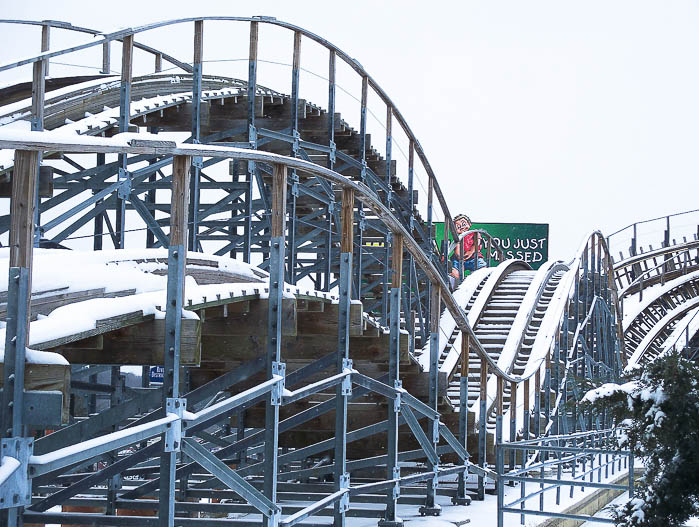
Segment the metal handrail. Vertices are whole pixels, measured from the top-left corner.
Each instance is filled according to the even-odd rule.
[[[101,153],[146,154],[163,156],[180,155],[225,158],[283,165],[313,174],[345,188],[353,189],[358,197],[393,233],[402,235],[405,249],[411,254],[428,278],[441,292],[441,296],[460,330],[469,334],[479,357],[487,363],[489,370],[509,382],[521,382],[534,375],[533,369],[527,376],[513,376],[500,369],[477,339],[468,321],[465,313],[452,294],[442,275],[421,246],[373,191],[363,183],[353,181],[337,172],[305,160],[249,149],[201,144],[178,143],[172,142],[172,146],[158,139],[151,141],[140,139],[129,141],[130,135],[125,133],[121,140],[95,137],[82,137],[73,141],[69,137],[57,136],[48,132],[8,132],[0,131],[0,148],[27,150]]]
[[[124,37],[167,26],[202,21],[251,22],[275,25],[298,33],[316,42],[337,55],[358,74],[362,77],[367,79],[368,84],[391,111],[412,144],[431,182],[448,226],[454,237],[458,236],[456,229],[443,194],[433,170],[419,141],[396,106],[387,94],[357,60],[352,58],[341,49],[320,36],[293,24],[281,21],[273,17],[250,17],[208,16],[206,17],[192,17],[163,21],[101,34],[101,38],[95,41],[53,51],[47,51],[21,60],[0,65],[0,72],[81,50],[104,44],[112,40],[120,40]],[[171,57],[167,60],[172,63],[177,60]],[[191,69],[182,68],[191,73]]]

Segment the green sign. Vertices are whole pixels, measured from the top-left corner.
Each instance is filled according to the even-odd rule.
[[[538,269],[548,258],[548,244],[549,224],[517,223],[473,223],[472,228],[484,230],[492,236],[496,245],[502,249],[504,259],[520,259],[530,264],[533,269]],[[444,237],[444,226],[442,222],[435,223],[437,243],[439,247]],[[491,250],[490,258],[493,265],[497,254],[495,250]],[[484,254],[486,244],[483,240],[481,254]]]

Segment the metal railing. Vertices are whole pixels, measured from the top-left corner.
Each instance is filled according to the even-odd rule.
[[[653,244],[658,248],[671,246],[680,243],[699,239],[699,209],[697,209],[649,219],[630,224],[612,233],[607,236],[607,243],[612,254],[618,253],[621,261],[640,254],[644,251],[642,245],[648,245],[648,250],[653,251]]]
[[[522,526],[527,515],[614,524],[612,519],[552,510],[546,503],[546,494],[555,490],[555,508],[560,510],[562,490],[567,488],[569,501],[573,504],[577,488],[580,492],[578,498],[588,489],[603,489],[617,491],[627,491],[632,498],[634,491],[634,459],[631,451],[618,449],[619,429],[606,429],[560,436],[553,436],[521,441],[502,443],[499,439],[496,446],[497,496],[497,527],[504,527],[504,514],[520,514]],[[505,498],[505,486],[507,482],[520,485],[519,497],[511,500]],[[538,508],[528,507],[526,503],[537,498]],[[627,472],[628,481],[625,485],[617,481]],[[509,470],[504,469],[508,458]]]

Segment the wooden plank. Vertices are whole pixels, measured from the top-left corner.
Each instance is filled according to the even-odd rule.
[[[267,333],[267,313],[269,304],[267,299],[250,300],[248,312],[229,312],[227,317],[213,318],[207,318],[202,325],[202,337],[217,336],[248,336],[265,337]],[[294,298],[283,298],[282,303],[282,335],[292,336],[297,334],[297,316]]]
[[[339,304],[331,304],[326,304],[323,312],[297,312],[297,333],[300,335],[325,335],[336,336],[338,331],[339,309]],[[357,336],[362,335],[363,319],[362,305],[354,303],[350,305],[350,316],[349,327],[350,335]]]
[[[224,332],[212,335],[206,331],[208,321],[203,323],[202,334],[202,360],[236,360],[243,361],[255,358],[264,353],[266,342],[266,334],[261,331],[256,335],[235,335]],[[310,361],[321,357],[337,350],[337,342],[324,336],[292,335],[282,337],[282,356],[284,360],[291,359],[302,359]],[[390,339],[388,333],[378,337],[356,336],[350,336],[350,358],[356,361],[364,360],[383,364],[384,369],[388,361],[388,347]],[[401,364],[410,364],[407,339],[400,339],[401,346],[400,353]]]
[[[165,337],[165,319],[158,319],[118,329],[102,335],[103,342],[101,349],[91,349],[83,346],[81,341],[51,348],[49,350],[62,354],[71,364],[109,364],[132,365],[162,365],[164,361]],[[181,365],[198,366],[201,359],[201,324],[199,320],[191,319],[183,319],[181,329]]]
[[[98,321],[94,329],[72,334],[40,343],[34,343],[30,346],[34,349],[45,351],[54,351],[54,348],[63,347],[73,342],[77,342],[97,335],[101,335],[127,326],[143,323],[154,319],[153,315],[145,315],[140,311],[138,311]]]

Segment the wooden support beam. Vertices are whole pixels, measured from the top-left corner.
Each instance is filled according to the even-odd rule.
[[[403,236],[400,234],[393,234],[392,251],[392,273],[391,288],[400,288],[402,283],[402,272],[403,250]]]
[[[42,53],[50,50],[50,25],[42,25],[41,42],[41,49]],[[49,60],[47,59],[43,61],[45,64],[44,69],[44,73],[47,77],[49,74]]]
[[[469,372],[470,348],[470,336],[467,332],[462,332],[462,338],[461,343],[462,347],[461,352],[461,377],[467,377]]]
[[[271,238],[284,237],[286,211],[287,167],[281,164],[275,164],[273,174],[272,203],[272,208],[270,220],[271,228]]]
[[[191,156],[175,156],[173,160],[172,194],[171,201],[170,236],[170,245],[184,245],[186,248],[188,213],[188,207],[190,188],[189,180],[190,174]]]
[[[159,319],[128,326],[105,334],[47,349],[50,351],[60,353],[72,364],[107,364],[130,365],[164,365],[165,333],[165,320]],[[201,322],[195,319],[183,319],[181,323],[180,352],[180,365],[199,366],[201,358]]]
[[[341,220],[342,224],[341,249],[341,253],[348,253],[352,254],[353,250],[354,220],[354,190],[350,188],[344,188],[342,192],[342,201]]]
[[[34,208],[34,199],[36,184],[36,176],[38,168],[39,151],[32,151],[16,150],[15,156],[10,213],[11,217],[11,226],[9,235],[10,251],[9,267],[23,267],[30,270],[30,287],[31,285],[31,274],[34,228],[33,218]]]
[[[323,312],[297,312],[297,334],[302,335],[337,335],[338,328],[339,304],[326,304],[324,308]],[[358,336],[362,335],[363,317],[362,304],[351,304],[349,311],[349,334],[353,336]]]
[[[432,284],[430,291],[431,298],[430,299],[430,333],[438,333],[439,331],[440,314],[441,298],[441,290],[438,284]]]
[[[267,324],[266,315],[269,309],[269,299],[259,299],[250,301],[247,311],[228,311],[227,316],[215,318],[207,316],[202,322],[202,333],[203,337],[224,336],[243,336],[266,337],[267,333]],[[292,336],[297,334],[297,313],[295,307],[295,300],[290,298],[282,299],[281,308],[281,327],[282,335]],[[313,315],[320,315],[320,313],[313,313]]]
[[[504,385],[503,378],[498,375],[497,378],[497,386],[496,411],[498,416],[502,416],[504,411],[504,406],[503,402],[504,394]]]

